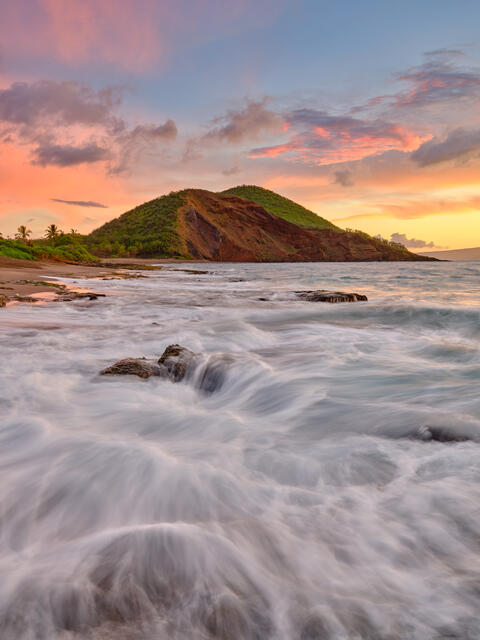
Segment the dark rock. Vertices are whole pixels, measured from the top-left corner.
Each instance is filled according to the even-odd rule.
[[[5,307],[8,301],[8,297],[4,295],[0,295],[0,307]]]
[[[158,363],[164,371],[163,375],[170,378],[174,382],[179,382],[184,378],[195,357],[194,353],[188,349],[177,344],[173,344],[168,346],[158,361]]]
[[[220,640],[239,640],[244,637],[253,640],[264,640],[271,637],[272,626],[265,610],[261,610],[257,605],[233,594],[223,594],[212,607],[205,621],[206,629],[213,638]]]
[[[58,292],[59,297],[55,300],[64,302],[67,301],[72,301],[80,299],[96,300],[100,297],[106,297],[106,294],[97,293],[89,292],[78,292],[73,291],[66,293]]]
[[[298,297],[304,300],[312,302],[321,302],[336,303],[349,302],[366,301],[368,300],[367,296],[357,293],[335,292],[331,292],[324,290],[319,290],[315,291],[299,291],[295,292]]]
[[[174,269],[175,271],[179,271],[190,274],[197,275],[202,275],[207,274],[210,272],[206,270],[186,269]]]
[[[31,296],[22,296],[18,294],[16,294],[14,298],[15,301],[29,303],[34,303],[39,301],[39,300]]]
[[[418,438],[424,441],[432,441],[445,443],[450,442],[463,442],[474,439],[466,433],[461,433],[452,428],[441,426],[425,425],[420,427],[417,433]]]
[[[258,300],[261,301],[268,301],[268,298],[263,297],[259,297]]]
[[[223,640],[229,640],[232,638],[240,638],[248,627],[248,620],[238,598],[233,595],[228,596],[224,595],[215,605],[207,617],[205,626],[212,636]]]
[[[126,358],[119,361],[108,367],[101,372],[101,375],[134,375],[144,378],[148,378],[152,376],[158,376],[169,379],[174,382],[179,382],[184,378],[192,364],[195,357],[194,353],[188,349],[176,344],[167,347],[158,362],[144,358]]]
[[[306,619],[306,621],[301,632],[301,640],[326,640],[331,637],[328,629],[324,621],[318,616],[313,615]]]
[[[158,376],[162,373],[160,368],[156,363],[143,358],[125,358],[104,369],[101,373],[101,375],[135,375],[145,379],[154,376]]]

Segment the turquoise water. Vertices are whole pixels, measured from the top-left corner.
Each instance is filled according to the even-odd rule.
[[[187,265],[206,274],[185,273],[176,264],[137,280],[74,282],[107,294],[107,298],[58,304],[10,306],[0,311],[1,390],[0,399],[0,638],[5,639],[141,638],[259,640],[480,638],[480,263],[373,264]],[[134,356],[158,357],[171,342],[185,345],[222,370],[223,385],[208,395],[199,390],[196,375],[177,385],[161,379],[101,378],[97,372],[120,358]],[[292,292],[320,288],[366,293],[369,302],[338,305],[303,302]]]

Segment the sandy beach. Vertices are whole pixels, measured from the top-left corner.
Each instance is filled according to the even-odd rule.
[[[0,299],[7,303],[12,302],[28,302],[31,297],[42,299],[42,294],[52,295],[52,291],[59,290],[54,283],[61,284],[63,278],[100,279],[128,279],[142,277],[132,272],[140,270],[152,270],[156,264],[180,263],[184,265],[184,261],[149,259],[111,259],[94,264],[80,264],[51,261],[31,261],[0,257]],[[92,291],[94,287],[92,282]]]

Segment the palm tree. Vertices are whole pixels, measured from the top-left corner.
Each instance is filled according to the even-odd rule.
[[[70,228],[70,235],[75,236],[80,235],[77,229],[72,228],[71,230]]]
[[[55,240],[60,234],[61,233],[56,224],[50,224],[47,228],[45,233],[45,237],[50,240]]]
[[[33,232],[24,225],[20,225],[17,230],[17,232],[15,235],[15,239],[23,242],[27,243],[32,233]]]

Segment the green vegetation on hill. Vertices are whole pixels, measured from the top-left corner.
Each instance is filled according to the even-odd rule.
[[[301,227],[315,229],[324,229],[329,228],[340,229],[330,222],[291,200],[280,195],[272,191],[253,185],[243,185],[224,190],[221,194],[236,196],[253,202],[263,207],[266,211]]]
[[[186,203],[183,191],[171,193],[140,205],[117,218],[108,222],[85,237],[84,241],[89,250],[95,254],[104,257],[114,256],[149,257],[187,257],[177,227],[177,213],[179,208]]]
[[[91,262],[97,260],[83,245],[80,238],[71,234],[61,234],[52,241],[42,240],[34,240],[27,243],[20,240],[13,240],[0,238],[0,257],[5,257],[29,260],[50,259],[68,262]]]

